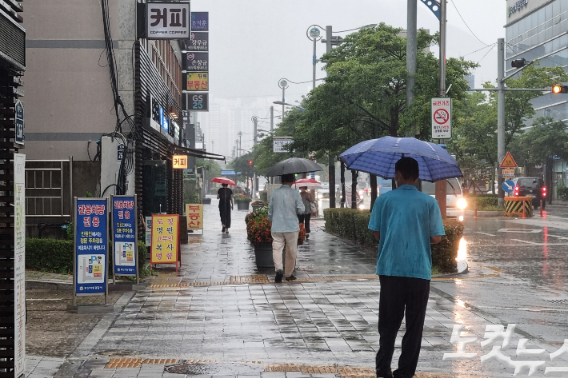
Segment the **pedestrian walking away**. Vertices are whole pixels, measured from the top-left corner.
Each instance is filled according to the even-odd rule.
[[[229,229],[231,226],[231,211],[234,206],[233,198],[233,194],[232,190],[228,188],[228,184],[222,184],[222,188],[218,189],[217,197],[219,200],[219,209],[222,226],[222,233],[229,233]]]
[[[271,233],[273,241],[272,245],[273,249],[273,257],[276,273],[275,282],[281,282],[283,274],[288,281],[297,279],[293,274],[295,267],[295,262],[297,255],[297,247],[299,228],[298,214],[304,213],[305,209],[300,193],[296,190],[291,188],[294,182],[294,174],[282,175],[282,186],[272,192],[269,202],[268,220],[272,221]],[[284,265],[282,260],[282,252],[286,245],[286,253],[285,264]],[[285,265],[285,273],[283,270]]]
[[[304,225],[306,232],[306,238],[309,238],[310,232],[310,223],[312,208],[312,204],[315,204],[315,201],[311,193],[307,191],[308,187],[304,186],[300,188],[301,192],[300,193],[305,209],[303,213],[298,214],[299,223]]]
[[[432,261],[431,252],[431,244],[438,244],[445,233],[439,207],[435,199],[424,193],[418,191],[414,185],[419,176],[418,162],[414,158],[402,157],[395,165],[395,178],[397,189],[379,196],[374,205],[368,228],[374,232],[375,239],[379,241],[379,248],[376,274],[379,275],[380,287],[378,330],[380,335],[379,348],[376,357],[376,377],[393,378],[412,378],[415,373],[419,357],[425,317],[430,287]],[[397,369],[392,373],[391,366],[396,337],[404,316],[406,317],[406,331],[402,341],[402,347]]]

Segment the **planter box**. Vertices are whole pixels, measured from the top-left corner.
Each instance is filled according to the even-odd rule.
[[[264,206],[254,205],[252,205],[252,208],[253,212],[262,207]]]
[[[244,210],[248,211],[249,209],[250,202],[236,202],[237,204],[238,210]]]
[[[258,269],[267,268],[274,268],[273,251],[272,247],[272,243],[263,243],[254,245],[255,255],[256,264]],[[286,248],[284,248],[282,254],[283,268],[285,265],[285,258]]]

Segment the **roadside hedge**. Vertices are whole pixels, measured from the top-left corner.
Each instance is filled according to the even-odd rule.
[[[67,240],[45,239],[28,238],[26,241],[26,251],[25,255],[26,263],[26,269],[63,274],[71,274],[73,271],[73,241]],[[145,265],[148,250],[144,242],[138,240],[138,261],[142,262],[139,266],[140,276],[147,275],[147,270],[143,269]],[[109,245],[109,272],[111,267],[112,255],[111,250]]]
[[[370,218],[370,212],[353,209],[324,209],[325,231],[343,238],[351,240],[368,247],[377,248],[379,242],[374,239],[373,231],[369,230],[368,226]],[[432,265],[443,273],[452,273],[456,271],[456,259],[458,252],[459,242],[463,234],[463,223],[456,220],[445,220],[444,225],[446,236],[442,236],[442,241],[438,244],[432,246]]]
[[[482,210],[484,208],[498,207],[498,195],[489,194],[471,195],[471,194],[467,197],[468,205],[467,210],[474,210],[476,203],[478,210]]]

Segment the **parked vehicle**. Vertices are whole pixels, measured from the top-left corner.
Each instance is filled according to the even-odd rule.
[[[446,179],[446,206],[449,208],[453,208],[457,207],[458,201],[463,198],[463,192],[462,187],[457,178]],[[423,192],[435,198],[435,184],[427,181],[422,181],[422,192]]]
[[[547,194],[547,188],[544,183],[543,179],[535,177],[521,177],[513,179],[515,186],[513,192],[513,196],[518,197],[528,196],[532,197],[532,204],[534,209],[538,209],[542,199],[542,205],[543,211],[545,208],[545,201]]]

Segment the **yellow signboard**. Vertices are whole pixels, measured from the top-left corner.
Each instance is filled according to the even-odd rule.
[[[177,265],[178,259],[178,254],[180,246],[179,241],[179,215],[175,214],[169,214],[167,215],[152,215],[152,229],[151,260],[151,264],[174,263]]]
[[[187,169],[187,156],[185,155],[174,155],[172,158],[173,165],[173,169]]]
[[[186,84],[184,89],[188,91],[208,91],[209,89],[208,82],[209,78],[208,73],[200,72],[188,72],[184,75],[186,75],[185,84]]]
[[[502,176],[505,177],[515,177],[515,168],[502,168]]]
[[[188,230],[197,229],[203,229],[203,204],[186,204],[186,208],[187,228]]]
[[[505,157],[501,163],[500,168],[516,168],[517,166],[517,165],[512,156],[510,152],[507,152],[506,156]]]

